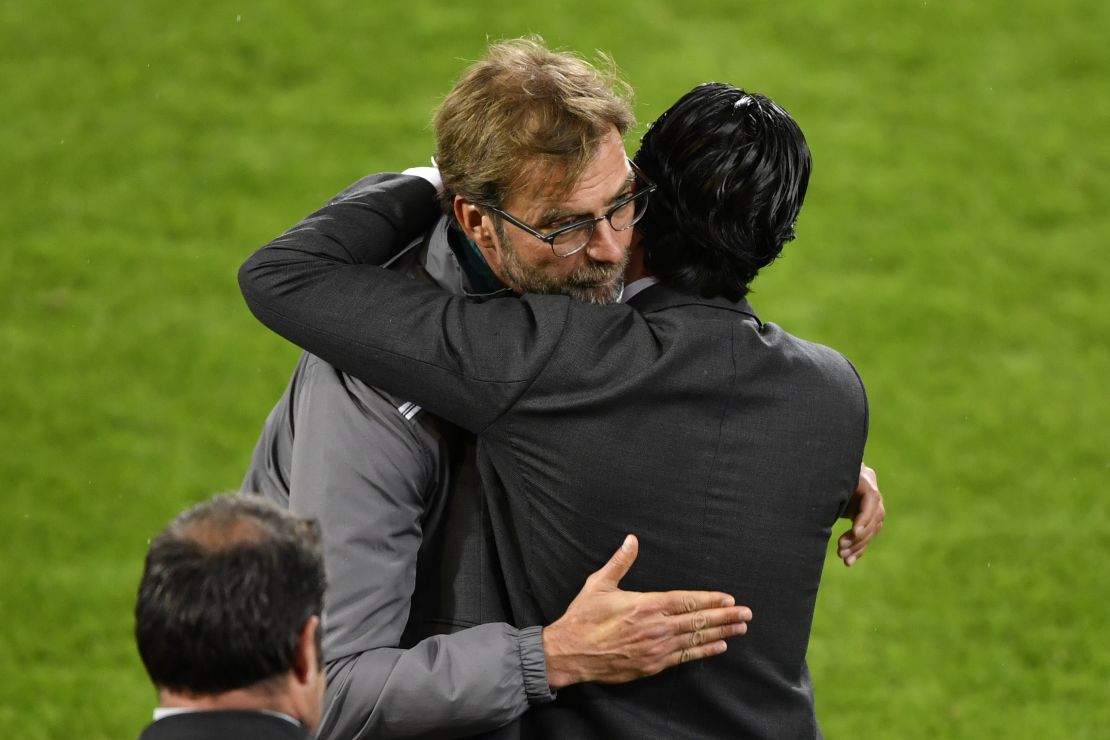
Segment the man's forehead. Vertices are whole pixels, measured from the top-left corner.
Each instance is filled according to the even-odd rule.
[[[522,169],[522,175],[511,199],[532,213],[572,212],[602,204],[620,195],[634,177],[626,159],[622,158],[614,162],[606,162],[599,157],[594,159],[584,172],[573,178],[569,177],[566,165],[558,162],[536,161],[526,164]]]

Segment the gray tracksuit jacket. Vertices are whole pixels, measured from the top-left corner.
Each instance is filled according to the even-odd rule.
[[[366,385],[309,354],[302,354],[289,385],[266,421],[241,489],[262,495],[321,524],[329,585],[324,620],[324,650],[328,683],[325,711],[318,736],[329,739],[464,737],[507,725],[532,705],[551,701],[539,625],[519,629],[507,623],[505,600],[474,465],[472,436],[422,411],[419,407]],[[474,284],[449,244],[447,219],[441,219],[433,230],[402,252],[391,266],[460,294],[474,295]],[[512,724],[496,735],[514,737]]]

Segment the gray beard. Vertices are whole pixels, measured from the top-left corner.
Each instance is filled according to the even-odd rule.
[[[498,229],[498,235],[502,244],[502,269],[512,288],[519,293],[530,293],[564,295],[583,302],[604,305],[618,302],[623,292],[624,284],[623,276],[628,260],[628,256],[619,264],[591,262],[564,277],[556,279],[522,262],[515,248],[504,229]]]

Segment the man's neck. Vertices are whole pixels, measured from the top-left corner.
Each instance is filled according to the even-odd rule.
[[[633,236],[629,254],[629,261],[624,274],[626,285],[630,285],[641,279],[653,276],[644,263],[644,255],[638,232],[635,232]]]
[[[159,692],[160,708],[172,710],[197,711],[235,710],[252,711],[263,711],[285,716],[303,724],[291,698],[283,694],[255,689],[242,689],[212,694],[194,695],[162,689]]]

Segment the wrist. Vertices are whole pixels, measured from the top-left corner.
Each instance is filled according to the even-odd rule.
[[[549,685],[541,628],[539,625],[515,630],[525,693],[530,705],[544,704],[555,699],[555,689]]]
[[[564,653],[562,649],[561,631],[557,622],[544,628],[542,632],[544,657],[546,662],[548,683],[552,691],[577,683],[583,680],[575,671],[572,658]]]

